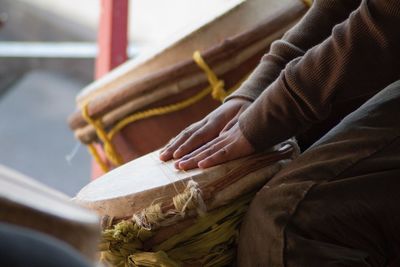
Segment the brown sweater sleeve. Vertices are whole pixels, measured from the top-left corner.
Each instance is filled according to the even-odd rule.
[[[334,28],[331,36],[319,45],[312,48],[302,57],[296,59],[289,63],[281,74],[239,118],[239,124],[246,138],[257,148],[266,148],[297,134],[306,129],[310,125],[322,120],[327,117],[334,102],[353,98],[366,93],[380,90],[400,77],[400,0],[363,0],[359,8],[352,13],[348,19]]]
[[[278,78],[280,72],[285,68],[286,64],[295,58],[302,56],[312,47],[320,43],[324,40],[329,37],[334,26],[348,18],[349,14],[359,6],[361,0],[316,0],[310,9],[300,21],[279,40],[273,42],[269,52],[263,56],[259,64],[249,77],[238,90],[228,97],[225,101],[237,97],[242,97],[254,101],[274,80]]]

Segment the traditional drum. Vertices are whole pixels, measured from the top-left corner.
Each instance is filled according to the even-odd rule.
[[[224,97],[240,85],[247,76],[255,67],[272,42],[279,37],[300,19],[307,9],[307,4],[300,0],[247,0],[193,32],[165,45],[160,49],[133,59],[87,87],[77,97],[78,110],[68,119],[70,126],[79,140],[90,146],[90,150],[105,170],[109,167],[101,158],[93,147],[93,143],[102,143],[109,163],[116,166],[149,152],[159,148],[188,125],[202,118],[217,106]]]
[[[115,169],[89,184],[80,191],[75,199],[77,203],[95,211],[102,216],[103,233],[100,248],[103,260],[112,266],[227,266],[235,260],[235,247],[240,223],[250,201],[257,190],[286,164],[297,155],[297,145],[293,142],[289,141],[276,146],[272,150],[233,161],[204,170],[198,169],[185,172],[176,170],[172,162],[161,162],[158,158],[158,151],[146,155]]]
[[[45,233],[61,240],[69,244],[91,260],[95,260],[97,243],[100,236],[100,230],[98,217],[93,213],[71,202],[68,197],[14,171],[0,165],[0,221],[33,229]]]

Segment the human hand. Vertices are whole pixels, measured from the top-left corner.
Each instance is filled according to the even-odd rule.
[[[225,131],[232,127],[237,120],[239,116],[251,103],[249,100],[238,98],[234,98],[223,104],[200,121],[189,126],[177,136],[169,142],[169,144],[161,150],[160,159],[164,161],[167,161],[173,158],[177,159],[184,156],[219,136],[220,133]]]
[[[199,167],[200,168],[207,168],[232,160],[249,155],[256,151],[243,134],[237,121],[233,126],[220,134],[220,136],[211,141],[189,154],[183,157],[175,163],[175,168],[183,170],[187,170]]]

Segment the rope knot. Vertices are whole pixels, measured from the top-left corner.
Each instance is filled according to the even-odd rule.
[[[218,82],[211,86],[213,87],[212,90],[211,94],[214,99],[219,100],[222,102],[226,97],[227,96],[227,92],[224,90],[224,86],[225,84],[223,80],[218,80]]]
[[[199,51],[195,51],[193,55],[193,59],[198,66],[204,71],[211,86],[211,94],[214,99],[221,101],[225,100],[224,99],[227,95],[227,93],[224,88],[225,84],[223,80],[219,80],[217,76],[204,60]]]
[[[141,228],[148,230],[152,230],[153,226],[157,226],[159,222],[165,219],[165,214],[162,212],[160,203],[156,204],[154,204],[144,209],[140,212],[132,216],[132,220]]]
[[[206,210],[206,206],[202,198],[202,193],[200,189],[199,184],[192,180],[190,180],[187,185],[186,188],[183,193],[176,195],[173,199],[174,206],[176,210],[180,216],[185,217],[186,211],[196,209],[199,215],[205,214]]]

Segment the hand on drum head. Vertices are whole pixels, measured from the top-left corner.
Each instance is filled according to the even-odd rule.
[[[202,168],[208,168],[232,160],[252,154],[255,150],[243,134],[240,129],[238,122],[235,122],[230,128],[223,132],[218,137],[177,161],[175,167],[182,170],[189,170],[197,167]]]
[[[219,136],[222,133],[234,125],[240,114],[252,103],[248,100],[237,97],[226,102],[200,121],[191,125],[170,141],[168,145],[160,152],[160,159],[164,161],[170,160],[173,158],[178,159],[190,153]]]

